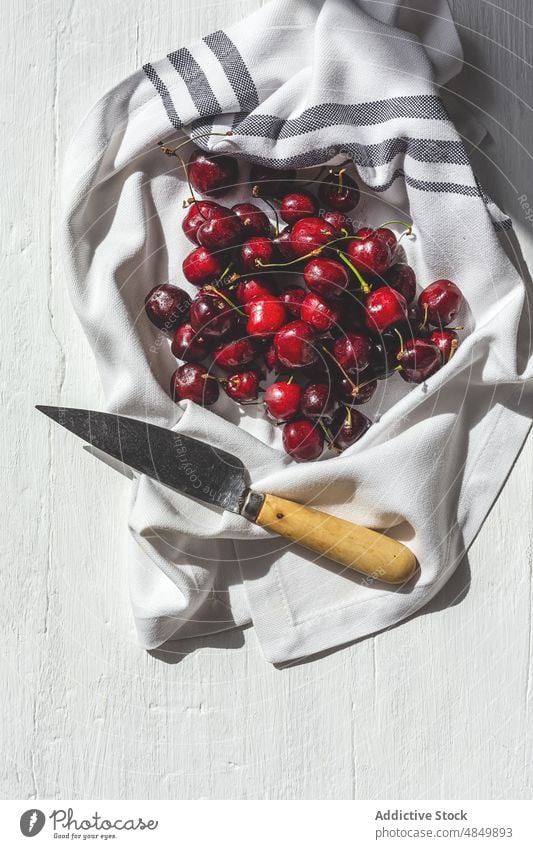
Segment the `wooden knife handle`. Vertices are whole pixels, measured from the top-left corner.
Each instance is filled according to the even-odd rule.
[[[266,495],[256,519],[257,524],[360,573],[378,580],[393,584],[404,583],[412,576],[417,566],[416,558],[406,546],[391,538],[374,531],[324,513],[315,509],[272,495]]]

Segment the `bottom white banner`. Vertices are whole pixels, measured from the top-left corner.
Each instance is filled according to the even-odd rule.
[[[102,841],[123,847],[150,846],[186,846],[190,849],[237,849],[250,845],[257,849],[283,849],[300,845],[306,849],[329,847],[399,847],[445,849],[449,846],[470,847],[516,847],[520,849],[533,846],[533,803],[529,801],[260,801],[127,801],[113,800],[79,801],[40,800],[35,802],[11,800],[0,802],[1,820],[0,845],[5,847],[28,846],[28,840],[35,838],[35,847],[57,845],[62,841],[101,845]]]

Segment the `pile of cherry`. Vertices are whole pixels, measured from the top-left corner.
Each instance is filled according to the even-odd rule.
[[[343,166],[332,170],[317,184],[318,198],[296,179],[296,173],[253,166],[250,173],[251,201],[238,203],[230,208],[212,200],[198,199],[194,192],[217,199],[236,186],[239,176],[236,159],[196,150],[186,166],[176,149],[162,148],[165,153],[180,157],[192,193],[182,225],[184,233],[196,246],[183,262],[184,278],[199,289],[192,301],[184,290],[168,283],[154,287],[145,298],[146,313],[155,326],[172,337],[171,352],[182,362],[171,377],[170,393],[175,401],[190,400],[208,407],[217,401],[221,388],[239,404],[259,403],[260,392],[268,418],[283,426],[284,450],[296,460],[318,459],[325,445],[342,451],[362,437],[372,422],[359,409],[375,394],[378,381],[396,374],[409,383],[422,383],[450,360],[459,344],[457,328],[450,328],[464,301],[459,288],[449,280],[437,280],[426,287],[415,302],[416,280],[412,267],[398,260],[398,238],[388,226],[356,230],[348,214],[359,204],[359,188]],[[276,377],[266,389],[260,384],[271,371]]]

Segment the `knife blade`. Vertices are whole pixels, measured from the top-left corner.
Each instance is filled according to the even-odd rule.
[[[258,493],[250,488],[246,469],[240,459],[208,443],[138,419],[90,410],[37,405],[38,410],[100,451],[139,472],[182,494],[243,516],[250,521],[302,545],[374,580],[392,584],[404,583],[412,577],[417,567],[416,559],[410,550],[401,543],[385,535],[275,495]]]

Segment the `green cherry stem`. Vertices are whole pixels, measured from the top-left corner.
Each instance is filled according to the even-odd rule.
[[[208,285],[203,288],[207,291],[210,292],[219,297],[227,303],[230,307],[241,315],[245,317],[246,313],[240,309],[237,305],[232,302],[230,298],[229,298],[215,286]]]
[[[370,294],[372,290],[370,285],[366,282],[358,270],[350,261],[342,251],[337,251],[337,255],[354,274],[359,283],[361,287],[362,292],[366,295]]]
[[[379,229],[384,228],[392,224],[401,224],[405,229],[405,233],[401,235],[410,235],[412,232],[412,225],[402,220],[397,219],[393,219],[381,224]]]
[[[323,351],[331,358],[336,365],[347,380],[352,388],[353,394],[357,394],[357,386],[350,377],[349,375],[341,365],[335,357],[325,346],[321,346]]]

